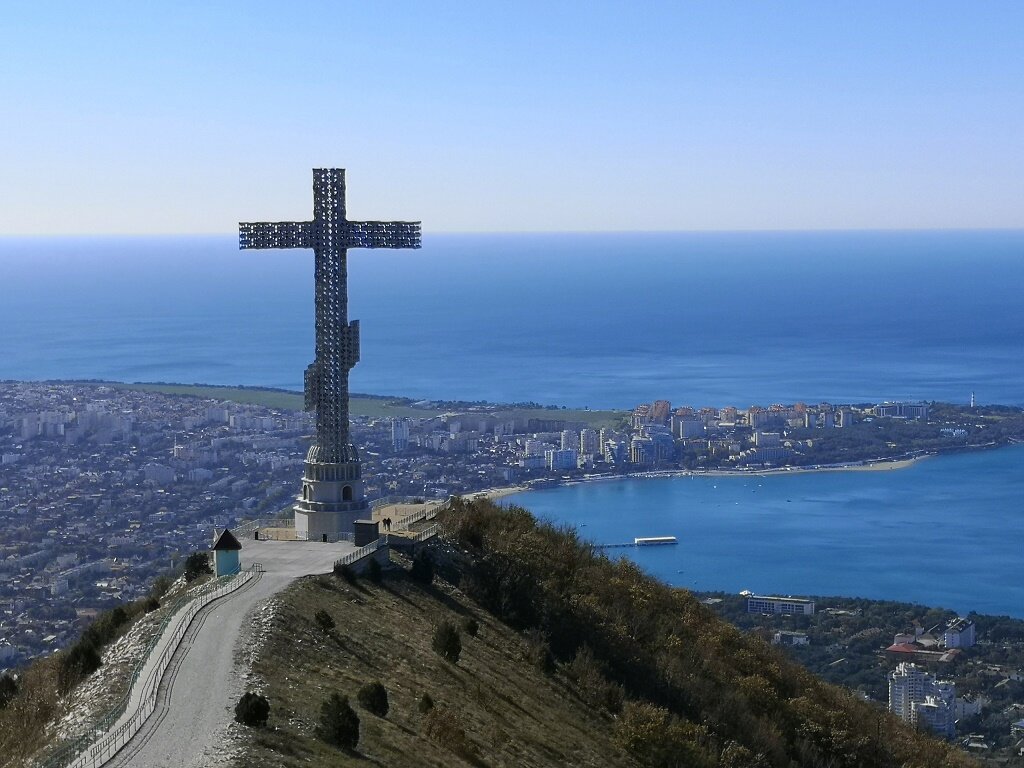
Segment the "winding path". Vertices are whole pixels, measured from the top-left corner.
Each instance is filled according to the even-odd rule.
[[[188,768],[211,765],[220,751],[221,735],[233,719],[234,706],[243,692],[244,683],[235,662],[234,654],[251,611],[297,578],[306,575],[331,572],[335,560],[356,549],[349,543],[288,542],[243,540],[242,565],[260,562],[265,570],[261,577],[242,587],[230,596],[212,603],[197,615],[172,659],[160,687],[156,709],[139,731],[106,765],[112,768]]]

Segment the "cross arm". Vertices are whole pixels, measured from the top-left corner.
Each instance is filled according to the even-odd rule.
[[[314,222],[272,222],[268,223],[239,223],[239,249],[298,248],[313,248],[316,243]]]
[[[421,222],[403,222],[367,221],[365,222],[348,222],[347,229],[346,248],[420,248]]]

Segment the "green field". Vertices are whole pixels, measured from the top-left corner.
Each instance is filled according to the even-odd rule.
[[[285,410],[302,410],[304,402],[302,393],[253,388],[200,385],[125,383],[108,382],[104,385],[117,388],[223,400]],[[467,407],[454,404],[449,408],[436,408],[416,406],[405,398],[370,397],[355,395],[350,398],[350,411],[352,416],[375,418],[409,417],[426,418],[453,411],[464,411]],[[540,408],[512,408],[496,405],[491,413],[497,416],[565,420],[571,422],[583,422],[595,428],[617,426],[629,412],[622,411]],[[473,404],[474,411],[481,406]]]

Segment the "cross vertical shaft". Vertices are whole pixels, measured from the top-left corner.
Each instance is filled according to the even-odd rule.
[[[302,493],[295,503],[296,532],[311,538],[332,537],[352,531],[354,520],[369,510],[362,492],[361,469],[357,451],[349,438],[348,373],[359,360],[359,321],[349,322],[347,310],[347,248],[419,248],[420,222],[348,222],[346,214],[344,169],[314,169],[314,219],[308,222],[240,223],[240,248],[312,248],[315,260],[315,360],[305,371],[305,406],[316,413],[316,438],[306,457]]]

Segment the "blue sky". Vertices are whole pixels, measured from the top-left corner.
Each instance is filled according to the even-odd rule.
[[[229,233],[238,220],[309,219],[312,166],[347,167],[351,217],[423,219],[425,232],[482,231],[1024,227],[1024,3],[932,2],[482,3],[208,2],[61,2],[9,4],[0,23],[0,137],[0,234],[147,233]]]

